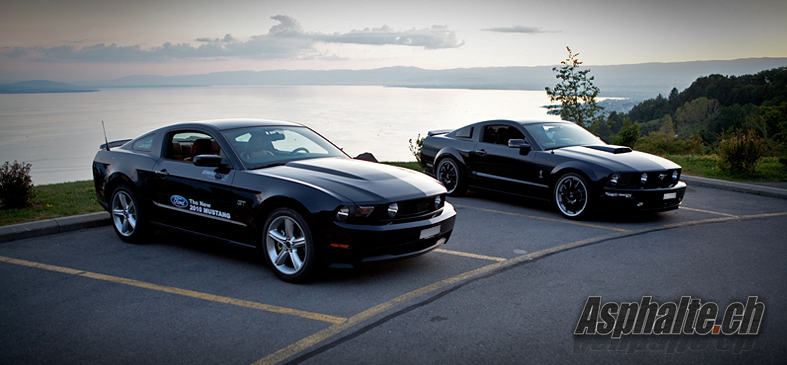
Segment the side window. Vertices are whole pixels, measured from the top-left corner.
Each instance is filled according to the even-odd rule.
[[[472,138],[473,131],[473,127],[468,126],[457,131],[455,135],[458,138]]]
[[[484,133],[482,142],[494,144],[507,145],[510,139],[525,139],[523,133],[517,129],[513,127],[505,125],[492,125],[484,127]]]
[[[142,137],[136,141],[132,145],[132,149],[134,150],[148,152],[152,151],[152,145],[155,135],[156,134],[152,134],[147,136]]]
[[[167,158],[174,160],[188,162],[193,162],[194,157],[200,155],[217,155],[221,156],[221,150],[215,139],[211,136],[202,132],[190,131],[174,132],[168,142],[168,147]]]

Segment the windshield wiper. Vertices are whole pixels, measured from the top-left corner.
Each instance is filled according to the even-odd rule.
[[[251,170],[255,170],[260,169],[277,166],[281,166],[286,164],[286,162],[275,162],[277,163],[272,163],[254,167],[248,169]]]

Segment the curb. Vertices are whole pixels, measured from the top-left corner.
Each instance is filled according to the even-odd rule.
[[[0,226],[0,243],[41,236],[103,226],[112,224],[109,212],[99,212],[87,214],[57,218],[5,226]],[[694,185],[778,198],[787,199],[787,189],[744,183],[732,182],[700,177],[683,175],[680,180]]]
[[[41,236],[103,226],[111,224],[110,216],[108,212],[99,212],[95,213],[49,219],[0,227],[0,243],[28,238]]]
[[[758,195],[787,199],[787,189],[784,189],[747,183],[741,183],[700,177],[683,175],[680,180],[694,185],[714,188]]]

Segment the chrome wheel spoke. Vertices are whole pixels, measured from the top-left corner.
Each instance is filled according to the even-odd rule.
[[[274,261],[277,266],[281,266],[285,264],[286,263],[286,259],[290,256],[288,252],[284,249],[282,249],[278,254],[275,259]]]
[[[274,240],[279,246],[283,246],[286,244],[287,238],[280,233],[280,232],[275,229],[273,229],[268,232],[268,237]]]
[[[299,237],[301,238],[294,239],[291,244],[291,246],[293,249],[297,249],[305,247],[306,243],[306,241],[305,237]]]
[[[296,271],[300,270],[300,269],[303,265],[303,263],[296,250],[292,250],[289,254],[290,259],[294,269]]]

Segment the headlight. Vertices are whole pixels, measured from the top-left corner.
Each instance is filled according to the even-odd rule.
[[[374,209],[374,206],[342,206],[337,212],[336,216],[336,220],[343,221],[349,218],[358,218],[367,217],[371,215]]]
[[[442,197],[440,196],[436,196],[434,200],[434,205],[435,209],[439,209],[441,207],[442,203]]]
[[[617,173],[614,173],[610,175],[609,180],[609,185],[611,185],[613,186],[618,184],[620,177],[621,176]]]
[[[673,170],[672,177],[673,181],[676,181],[677,182],[679,175],[677,170],[675,170],[674,172]]]
[[[643,185],[647,183],[648,177],[647,173],[642,173],[640,180]]]
[[[336,220],[343,221],[347,219],[349,215],[350,211],[350,208],[346,206],[345,206],[338,210],[336,217]]]
[[[397,203],[390,203],[388,207],[388,213],[389,217],[393,218],[397,215],[398,211],[399,208]]]

